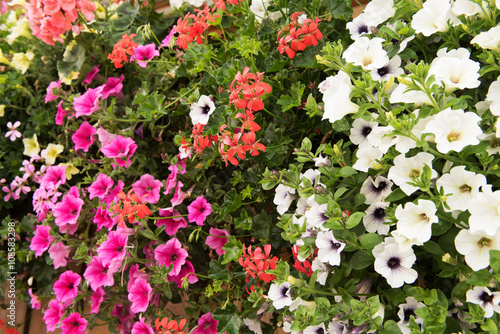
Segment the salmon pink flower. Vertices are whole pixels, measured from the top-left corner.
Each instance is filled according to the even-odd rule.
[[[78,130],[73,134],[72,139],[75,144],[74,149],[76,151],[81,148],[84,152],[88,152],[89,148],[94,142],[94,137],[93,137],[96,133],[96,129],[86,121],[81,124]]]
[[[47,188],[48,184],[53,184],[54,188],[58,188],[60,184],[65,184],[66,180],[66,168],[68,167],[61,165],[57,165],[59,166],[49,166],[46,171],[46,172],[41,181],[41,186],[45,188]]]
[[[72,334],[83,334],[85,331],[87,327],[87,320],[84,318],[78,313],[72,313],[62,321],[62,323],[61,328],[63,333]]]
[[[74,98],[73,103],[73,107],[76,112],[75,115],[77,117],[90,115],[101,108],[99,98],[103,97],[101,93],[102,88],[93,89],[89,88],[84,94],[78,97]]]
[[[220,256],[226,253],[222,248],[228,241],[228,232],[224,230],[211,227],[209,231],[210,236],[208,236],[205,243],[208,246],[212,249],[216,250],[216,253]]]
[[[71,251],[71,246],[65,246],[63,242],[59,241],[50,247],[48,251],[50,256],[53,260],[53,264],[55,269],[59,268],[60,267],[64,267],[68,264],[66,258],[68,258]]]
[[[57,301],[67,304],[71,304],[76,297],[78,293],[78,286],[81,281],[81,276],[73,271],[69,270],[61,274],[58,280],[54,283],[53,288]]]
[[[47,332],[53,332],[60,322],[62,317],[64,314],[64,307],[62,303],[56,300],[51,300],[48,305],[48,309],[45,312],[43,318],[44,321],[47,329]]]
[[[138,45],[137,47],[133,47],[133,50],[134,54],[130,57],[130,61],[136,61],[140,67],[145,68],[147,67],[148,61],[150,61],[153,57],[158,56],[159,56],[159,52],[156,48],[154,43],[150,43],[152,44],[142,45]]]
[[[213,319],[212,314],[213,313],[207,313],[200,317],[198,321],[198,326],[190,333],[193,334],[218,334],[217,329],[218,320]]]
[[[55,218],[55,223],[60,227],[64,225],[73,225],[77,224],[77,220],[80,214],[84,201],[77,197],[70,194],[66,194],[63,198],[62,201],[56,204],[53,209],[53,214]]]
[[[189,222],[194,222],[198,225],[201,226],[205,225],[203,223],[208,215],[212,212],[211,205],[207,202],[205,198],[200,196],[193,202],[188,206],[188,218]]]
[[[132,303],[130,310],[134,313],[138,313],[146,311],[149,304],[151,298],[152,288],[151,286],[145,279],[139,278],[134,283],[130,289],[129,288],[128,298]]]
[[[188,254],[186,250],[182,248],[182,244],[180,242],[177,238],[171,238],[165,245],[161,245],[156,248],[154,252],[155,254],[155,258],[160,266],[163,265],[169,267],[172,263],[173,267],[172,272],[169,272],[169,276],[174,276],[179,274],[182,266],[186,261]]]
[[[41,255],[48,249],[52,242],[55,238],[51,236],[49,232],[51,230],[51,226],[37,225],[35,231],[34,236],[31,240],[30,249],[35,252],[35,258]]]
[[[159,212],[160,216],[167,218],[165,219],[160,219],[156,221],[158,227],[165,225],[165,232],[170,236],[175,235],[179,228],[183,228],[187,227],[188,223],[183,217],[179,217],[171,218],[169,217],[176,216],[180,216],[181,214],[172,208],[160,209]]]
[[[128,239],[127,235],[121,233],[116,231],[113,231],[108,234],[107,240],[103,242],[97,249],[98,256],[102,258],[102,262],[105,266],[110,263],[115,259],[121,263],[127,254],[126,247]]]
[[[153,204],[158,202],[160,193],[160,189],[163,185],[162,181],[157,180],[149,174],[145,174],[141,176],[140,180],[135,182],[132,186],[135,193],[140,197],[142,201]]]

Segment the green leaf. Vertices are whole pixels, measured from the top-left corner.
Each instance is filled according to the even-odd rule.
[[[483,269],[481,270],[476,272],[472,272],[466,282],[475,286],[488,286],[490,280],[491,280],[492,275],[487,269]]]
[[[221,248],[226,251],[222,264],[227,264],[233,261],[237,262],[241,255],[243,251],[242,250],[243,245],[242,244],[239,240],[237,240],[235,236],[230,235],[228,238],[228,242]]]
[[[429,252],[429,253],[434,254],[441,256],[445,254],[445,253],[437,243],[431,240],[428,241],[423,244],[423,248]]]
[[[361,251],[357,251],[352,257],[350,261],[350,265],[356,270],[360,270],[366,268],[371,265],[374,261],[374,257]]]
[[[214,259],[212,259],[210,263],[210,269],[208,272],[208,276],[216,281],[217,279],[229,281],[232,277],[232,273],[228,270],[227,266],[225,266],[219,263]]]
[[[243,36],[239,38],[238,38],[230,44],[230,48],[233,48],[238,50],[241,56],[245,58],[249,58],[251,54],[258,55],[259,51],[261,48],[262,42],[260,42],[248,36]]]
[[[349,177],[349,176],[357,174],[357,171],[353,168],[349,166],[344,166],[346,167],[342,167],[338,173],[339,176],[342,177]]]
[[[500,250],[490,250],[489,255],[490,253],[490,265],[493,270],[496,274],[500,274]]]
[[[308,96],[306,104],[304,107],[304,108],[307,112],[307,114],[311,117],[313,116],[318,112],[317,103],[315,99],[312,94],[311,92]]]
[[[348,18],[353,14],[353,10],[351,7],[351,1],[343,0],[326,0],[326,4],[331,14],[332,14],[334,18]]]
[[[350,215],[346,223],[346,228],[349,229],[350,229],[356,226],[360,223],[362,218],[367,214],[363,212],[355,212]]]
[[[240,213],[240,217],[234,217],[235,226],[236,228],[240,228],[244,230],[250,230],[252,227],[252,220],[248,215],[247,211],[244,209],[242,209]]]
[[[135,98],[133,102],[134,104],[139,104],[139,107],[137,109],[137,115],[146,119],[151,120],[156,113],[161,113],[165,114],[166,113],[165,109],[162,104],[165,97],[164,95],[160,95],[156,90],[155,92],[146,97],[142,102],[134,103],[137,100]]]
[[[260,214],[255,215],[254,220],[254,231],[252,234],[253,237],[257,238],[262,241],[265,242],[269,239],[270,230],[272,223],[272,217],[264,210],[262,210]]]
[[[287,95],[281,95],[279,99],[277,100],[277,104],[281,105],[282,107],[282,112],[284,112],[293,108],[296,107],[300,106],[302,103],[302,96],[306,86],[300,82],[295,82],[290,89],[291,96]]]
[[[485,324],[481,325],[481,329],[482,329],[491,333],[492,334],[498,334],[499,328],[498,324],[495,323],[492,319],[488,319]]]
[[[397,189],[391,192],[391,194],[389,194],[385,200],[387,202],[395,202],[399,200],[408,196],[408,195],[401,190],[401,188],[397,188]]]
[[[268,69],[267,68],[266,73],[278,72],[279,71],[284,68],[285,65],[289,62],[288,60],[280,61],[278,59],[274,59],[272,66]]]
[[[371,251],[374,247],[382,242],[382,239],[378,234],[374,233],[368,233],[364,235],[363,236],[360,241],[361,243],[362,248]]]
[[[218,332],[221,333],[225,332],[228,334],[239,334],[240,327],[243,325],[243,321],[239,316],[240,313],[235,305],[229,304],[225,304],[226,308],[217,308],[212,314],[213,318],[219,321],[217,328]]]

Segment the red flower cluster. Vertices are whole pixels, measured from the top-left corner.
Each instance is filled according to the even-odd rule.
[[[178,324],[178,322],[174,320],[170,320],[166,317],[161,320],[160,319],[156,319],[155,324],[156,330],[158,334],[185,334],[187,333],[183,331],[183,328],[186,324],[187,323],[186,319],[182,319]]]
[[[286,53],[292,59],[296,55],[295,51],[303,51],[308,45],[317,45],[319,40],[323,37],[322,32],[318,29],[318,25],[321,20],[317,18],[314,20],[306,18],[304,19],[302,24],[299,23],[299,15],[303,14],[303,12],[297,12],[291,15],[291,23],[279,31],[277,38],[279,42],[278,50],[281,54]]]
[[[309,256],[309,257],[302,262],[298,259],[299,247],[300,246],[295,245],[292,247],[292,251],[293,257],[295,261],[293,267],[297,269],[300,272],[305,273],[308,277],[312,277],[311,276],[314,272],[311,268],[311,263],[307,260],[309,259],[313,259],[314,255]],[[316,248],[315,253],[315,255],[316,255],[318,251]]]
[[[132,40],[132,38],[137,35],[133,33],[129,35],[125,33],[120,41],[114,45],[112,53],[108,55],[107,59],[109,59],[113,61],[115,68],[119,68],[123,67],[122,62],[128,62],[129,58],[127,57],[134,55],[133,48],[139,45]]]
[[[244,0],[225,0],[225,3],[224,0],[214,0],[214,5],[212,8],[212,12],[214,12],[219,9],[224,10],[226,9],[226,4],[229,4],[238,5],[239,1],[240,2]]]
[[[239,259],[239,264],[245,268],[247,273],[247,282],[249,281],[249,277],[256,278],[268,283],[276,278],[274,275],[266,273],[265,270],[272,270],[276,268],[278,260],[279,259],[275,256],[271,258],[270,252],[271,250],[271,244],[264,245],[264,254],[260,247],[256,247],[253,252],[250,245],[247,251],[245,246],[243,246],[243,255]]]
[[[20,334],[15,327],[10,328],[6,326],[4,322],[0,318],[0,329],[4,330],[6,334]]]
[[[209,26],[209,21],[214,22],[218,15],[212,15],[207,4],[203,10],[197,9],[197,15],[189,13],[183,18],[179,18],[176,25],[176,30],[179,34],[177,41],[177,45],[183,48],[183,49],[187,49],[189,43],[190,43],[195,39],[198,44],[202,44],[202,40],[201,36]]]
[[[249,73],[249,68],[245,67],[243,73],[238,72],[235,77],[230,86],[230,97],[229,95],[230,104],[234,104],[237,109],[247,109],[251,111],[258,111],[264,109],[264,104],[261,98],[265,93],[270,93],[272,89],[271,86],[263,81],[263,72],[257,72],[257,74]]]
[[[121,203],[117,204],[112,207],[112,210],[118,214],[118,223],[123,229],[125,226],[125,218],[130,222],[128,223],[133,223],[136,217],[141,219],[148,215],[152,213],[148,207],[144,204],[142,202],[138,195],[133,192],[133,190],[131,190],[126,194],[122,191],[119,192],[117,196],[122,200]]]

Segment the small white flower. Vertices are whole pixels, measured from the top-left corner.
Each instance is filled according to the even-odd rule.
[[[496,81],[495,81],[490,85],[486,98],[486,102],[490,102],[489,108],[492,114],[496,116],[500,116],[500,76],[499,76]],[[499,42],[500,44],[500,39]]]
[[[262,330],[261,325],[260,317],[258,317],[254,319],[244,318],[243,320],[244,324],[253,332],[257,334],[263,334]]]
[[[419,199],[416,205],[413,203],[407,202],[404,208],[401,204],[396,208],[395,215],[398,221],[397,224],[397,231],[402,235],[408,238],[415,238],[418,244],[422,244],[429,240],[432,235],[432,224],[438,222],[438,218],[435,214],[437,209],[433,201]]]
[[[404,70],[400,67],[401,65],[401,58],[396,55],[386,63],[386,64],[379,68],[372,68],[371,75],[373,79],[380,82],[388,80],[392,76],[396,77],[404,74]]]
[[[193,124],[201,124],[205,125],[208,123],[209,117],[215,110],[215,105],[209,96],[203,95],[199,99],[197,103],[193,103],[190,108],[191,110],[189,114],[191,118]]]
[[[361,66],[365,70],[369,71],[375,68],[380,68],[390,61],[384,48],[383,50],[382,43],[386,41],[381,38],[368,39],[370,38],[363,36],[354,41],[344,52],[342,56],[347,62]]]
[[[320,152],[319,156],[313,159],[315,162],[315,167],[327,167],[331,166],[331,163],[328,157],[329,156],[323,157]]]
[[[317,235],[316,243],[315,243],[319,250],[318,253],[318,259],[333,266],[340,265],[341,259],[340,254],[346,245],[344,242],[338,240],[333,236],[333,232],[330,230],[326,232],[319,232]]]
[[[307,228],[308,230],[316,228],[320,230],[324,230],[323,225],[329,218],[326,216],[327,204],[319,204],[315,202],[307,212],[306,212],[304,216],[306,220],[307,224]]]
[[[416,257],[412,248],[401,249],[397,243],[391,242],[388,243],[384,242],[375,247],[372,252],[375,257],[374,267],[376,272],[386,278],[389,285],[393,288],[399,288],[405,283],[412,283],[417,279],[418,274],[415,270],[411,268],[416,260]]]
[[[283,215],[288,209],[292,201],[296,198],[295,193],[295,189],[292,188],[281,184],[276,188],[275,192],[275,196],[273,202],[277,206],[277,210],[280,215]]]
[[[406,298],[406,304],[400,304],[398,314],[400,321],[397,323],[399,327],[403,334],[408,334],[412,332],[408,327],[409,322],[412,315],[415,319],[416,323],[420,325],[423,323],[423,319],[422,319],[416,315],[415,310],[422,307],[426,306],[423,302],[418,302],[415,298],[410,296]]]
[[[469,267],[475,271],[477,271],[486,268],[490,265],[490,259],[489,250],[500,250],[500,233],[497,228],[496,234],[492,236],[489,235],[483,231],[479,230],[475,232],[472,232],[468,230],[461,230],[455,238],[455,247],[459,253],[465,256],[465,260]]]
[[[303,334],[322,334],[327,333],[324,323],[323,323],[319,325],[309,326],[305,329],[304,328]]]
[[[293,312],[294,311],[301,305],[307,306],[307,307],[311,308],[315,308],[316,306],[316,302],[314,301],[307,301],[302,299],[302,298],[299,297],[295,299],[289,307],[289,310]]]
[[[269,290],[268,296],[273,302],[273,306],[277,309],[281,309],[292,304],[291,291],[291,283],[285,282],[280,285],[276,283],[272,284]]]
[[[496,25],[498,26],[492,28],[486,32],[482,32],[476,36],[471,40],[471,44],[478,44],[481,48],[486,49],[492,50],[500,53],[500,25]]]
[[[369,175],[364,182],[360,190],[361,194],[365,195],[365,203],[370,204],[383,201],[391,192],[391,188],[393,184],[390,180],[381,175],[377,175],[374,181]]]
[[[485,318],[491,318],[495,312],[500,313],[500,308],[498,304],[500,303],[500,292],[491,292],[488,288],[476,286],[474,289],[467,291],[466,296],[466,301],[471,303],[476,304],[481,306],[485,312]]]
[[[312,196],[308,198],[299,198],[297,202],[297,208],[295,212],[295,213],[299,215],[303,215],[316,203],[313,196]]]
[[[390,229],[390,225],[384,224],[389,221],[386,214],[385,209],[389,204],[385,202],[375,202],[369,206],[366,210],[366,214],[363,218],[363,224],[367,232],[372,233],[377,233],[381,235],[387,235]]]
[[[486,1],[482,1],[482,8],[479,4],[469,0],[455,0],[452,6],[452,10],[454,14],[458,16],[461,15],[465,15],[466,17],[473,16],[477,14],[482,18],[486,18],[486,15],[490,15],[490,11],[488,7],[488,3]]]
[[[281,17],[281,13],[279,11],[275,12],[270,12],[266,9],[270,6],[271,2],[270,0],[252,0],[252,2],[249,8],[255,15],[255,18],[257,22],[261,23],[263,19],[267,18],[269,17],[273,22]]]
[[[371,146],[368,139],[369,134],[378,126],[378,122],[373,122],[367,121],[362,118],[358,118],[353,121],[352,126],[349,137],[352,143],[361,147]]]
[[[371,168],[377,168],[378,166],[377,160],[379,160],[382,158],[383,154],[379,149],[369,146],[363,147],[358,149],[356,153],[357,161],[352,167],[360,171],[367,172]]]
[[[482,230],[491,236],[495,236],[500,226],[500,191],[492,192],[490,184],[482,187],[483,192],[479,193],[470,203],[469,209],[468,209],[471,214],[469,220],[470,232],[476,232]]]
[[[373,29],[377,27],[371,15],[364,13],[362,13],[359,15],[350,22],[347,23],[346,26],[350,33],[351,39],[355,40],[364,35],[371,34]]]
[[[391,94],[389,101],[391,103],[413,103],[416,105],[421,105],[425,104],[432,105],[432,102],[428,95],[421,90],[407,90],[409,87],[401,83],[399,83]]]
[[[394,0],[371,0],[366,6],[363,13],[371,17],[371,22],[376,26],[390,18],[394,16],[396,10],[394,7]]]
[[[350,101],[350,94],[352,90],[352,85],[350,77],[344,72],[340,71],[337,75],[328,78],[322,83],[323,97],[323,101],[325,105],[322,120],[327,119],[332,123],[343,118],[348,114],[358,112],[359,106]]]
[[[487,180],[484,175],[466,171],[464,166],[457,166],[450,170],[450,173],[442,175],[436,182],[436,187],[439,188],[443,187],[444,193],[447,197],[446,202],[449,206],[451,210],[459,210],[464,211],[468,209],[471,201],[479,194],[479,188],[486,185]]]
[[[397,156],[394,160],[394,166],[389,169],[388,178],[390,179],[397,185],[408,195],[410,195],[414,192],[419,189],[419,188],[409,184],[408,183],[421,176],[423,167],[427,164],[431,169],[433,178],[437,177],[437,172],[432,169],[432,161],[434,157],[431,153],[421,152],[414,156],[415,157],[406,158],[404,154]]]
[[[311,265],[311,269],[315,272],[317,272],[316,282],[317,282],[322,285],[325,285],[330,271],[330,269],[329,265],[321,261],[316,257],[312,262]]]
[[[456,17],[451,10],[450,0],[428,0],[423,4],[423,8],[418,11],[412,18],[412,26],[416,33],[421,33],[425,36],[430,36],[437,32],[446,32],[449,28],[449,20],[453,24],[457,24],[460,22]]]

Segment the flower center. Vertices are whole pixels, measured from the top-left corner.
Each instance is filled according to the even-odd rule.
[[[361,132],[364,138],[365,137],[366,137],[371,133],[372,129],[371,127],[367,126],[366,126],[362,128]]]
[[[210,110],[210,106],[208,105],[204,106],[202,108],[202,114],[206,115],[208,114]]]
[[[150,192],[154,189],[150,186],[146,188],[147,192]]]
[[[70,212],[71,217],[72,216],[76,216],[78,211],[75,209],[71,209]]]
[[[210,328],[211,326],[211,321],[208,321],[203,324],[203,329],[206,330]]]
[[[462,193],[471,192],[472,188],[472,187],[466,184],[463,185],[459,188]]]
[[[451,142],[458,140],[459,140],[461,134],[457,132],[453,131],[449,133],[447,137],[448,141]]]
[[[385,66],[377,70],[377,72],[380,77],[384,77],[386,75],[390,72],[388,66]]]
[[[376,219],[380,220],[386,217],[386,214],[384,208],[379,208],[375,209],[373,214]]]
[[[477,243],[479,246],[484,247],[489,247],[491,242],[491,239],[484,237],[480,239]]]
[[[400,265],[400,259],[396,257],[393,257],[388,260],[387,264],[390,269],[395,269],[399,267]]]
[[[335,250],[339,249],[341,246],[341,244],[337,242],[332,241],[332,248]]]
[[[410,309],[406,309],[404,312],[404,322],[407,323],[409,322],[411,316],[414,315],[412,316],[416,317],[414,310]]]
[[[419,216],[420,220],[422,220],[429,221],[429,217],[424,213],[421,213]]]
[[[489,295],[486,291],[484,292],[483,292],[479,298],[479,299],[485,303],[492,303],[493,297],[493,295]]]
[[[358,33],[360,34],[364,33],[368,33],[368,27],[366,25],[362,25],[358,27]]]
[[[421,171],[416,169],[412,169],[409,174],[409,177],[413,179],[413,178],[417,178],[420,177],[421,173]]]
[[[175,262],[177,260],[178,256],[177,254],[172,254],[170,257],[170,261],[173,262]]]

